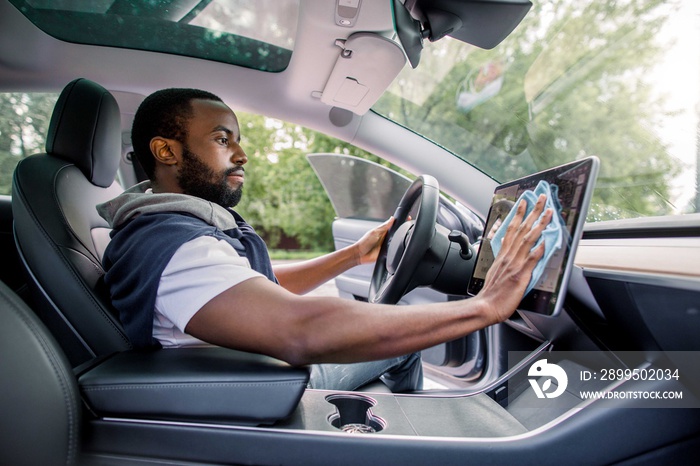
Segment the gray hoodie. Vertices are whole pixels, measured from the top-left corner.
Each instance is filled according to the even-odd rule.
[[[152,193],[150,181],[144,181],[130,188],[117,197],[107,202],[97,205],[97,210],[100,216],[108,222],[111,228],[117,228],[137,216],[151,213],[176,211],[190,214],[223,231],[238,228],[235,219],[227,209],[219,205],[191,195],[172,193]]]

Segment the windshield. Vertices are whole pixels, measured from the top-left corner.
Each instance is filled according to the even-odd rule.
[[[493,50],[485,50],[448,38],[430,44],[427,40],[417,69],[406,68],[372,110],[418,132],[446,148],[501,183],[589,155],[597,155],[601,160],[601,170],[588,220],[593,221],[696,212],[700,210],[700,197],[696,187],[700,144],[698,126],[700,110],[700,1],[624,0],[613,3],[594,0],[533,0],[533,8],[514,32]]]

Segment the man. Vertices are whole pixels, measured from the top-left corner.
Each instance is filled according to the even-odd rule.
[[[136,347],[158,343],[164,346],[211,344],[270,355],[294,365],[312,364],[311,388],[352,390],[380,376],[394,392],[420,389],[422,380],[418,351],[462,336],[508,318],[519,303],[536,262],[542,257],[543,247],[530,251],[551,217],[549,210],[543,214],[544,198],[540,199],[532,213],[525,219],[522,205],[480,295],[468,300],[416,306],[377,305],[329,297],[310,297],[301,295],[353,266],[376,260],[378,250],[392,220],[369,232],[354,245],[310,261],[272,269],[264,242],[232,208],[241,200],[247,157],[240,145],[240,128],[234,112],[212,93],[189,89],[165,89],[146,98],[135,115],[132,132],[134,154],[150,179],[97,208],[113,227],[112,241],[105,252],[105,280],[129,337]]]

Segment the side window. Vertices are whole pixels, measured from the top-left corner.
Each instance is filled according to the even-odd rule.
[[[242,145],[249,159],[243,199],[236,209],[258,232],[265,240],[273,256],[280,255],[286,257],[290,251],[315,255],[335,250],[332,225],[336,217],[383,221],[393,214],[404,192],[413,180],[413,175],[351,144],[294,124],[263,116],[239,111],[237,115],[241,129]],[[473,242],[481,233],[482,227],[479,219],[462,206],[449,202],[440,211],[441,223],[451,229],[461,229],[469,234]]]
[[[338,217],[384,221],[393,214],[402,196],[411,184],[412,180],[394,171],[373,162],[355,157],[332,154],[309,154],[307,157],[325,189]]]
[[[335,154],[308,154],[308,159],[325,190],[338,217],[343,218],[383,221],[393,215],[403,195],[414,180],[380,164],[354,156]],[[472,242],[478,241],[483,229],[483,222],[467,208],[451,201],[441,194],[440,206],[437,219],[438,223],[451,230],[457,229],[466,233]]]
[[[51,116],[58,94],[52,93],[0,93],[0,195],[11,195],[12,175],[15,167],[21,159],[35,153],[44,151],[45,140]]]
[[[337,215],[333,205],[336,199],[330,200],[307,158],[307,154],[327,154],[333,157],[349,157],[360,160],[373,160],[372,165],[390,164],[376,156],[348,143],[298,125],[269,117],[237,111],[242,140],[241,144],[248,157],[247,171],[243,198],[236,210],[252,225],[265,240],[273,256],[279,253],[286,257],[288,252],[317,254],[333,251],[335,247],[332,231],[332,224]],[[387,200],[384,217],[376,205],[366,207],[363,216],[369,215],[384,219],[393,213],[396,205]],[[396,187],[397,201],[405,188]]]

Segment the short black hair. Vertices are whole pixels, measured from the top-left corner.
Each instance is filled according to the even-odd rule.
[[[139,107],[134,117],[131,134],[134,156],[148,177],[153,181],[155,172],[155,159],[150,149],[150,143],[153,138],[158,136],[176,140],[184,144],[187,136],[187,123],[193,113],[191,101],[197,99],[223,102],[219,97],[207,91],[197,89],[179,88],[170,88],[157,91],[146,97]]]

